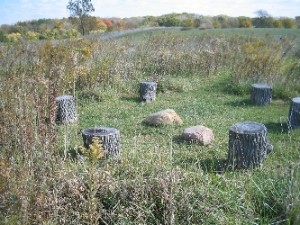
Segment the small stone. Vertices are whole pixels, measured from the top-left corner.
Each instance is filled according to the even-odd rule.
[[[205,146],[210,144],[213,141],[214,137],[213,133],[211,129],[201,125],[199,125],[195,126],[189,127],[185,129],[182,135],[183,139],[194,142],[200,143],[200,144]]]
[[[177,113],[172,109],[165,109],[167,110],[160,111],[153,114],[144,120],[144,123],[151,125],[159,126],[160,125],[168,125],[179,124],[179,125],[183,123],[181,119]]]

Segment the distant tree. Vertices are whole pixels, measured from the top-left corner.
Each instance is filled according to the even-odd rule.
[[[296,16],[295,18],[298,30],[300,27],[300,16]]]
[[[178,19],[173,15],[166,15],[159,17],[157,21],[160,27],[161,26],[170,27],[179,26],[181,21]]]
[[[159,26],[157,20],[157,18],[153,16],[146,16],[145,18],[144,16],[143,26],[155,27]]]
[[[274,20],[270,14],[265,10],[259,10],[254,13],[256,13],[258,17],[253,19],[253,23],[255,27],[262,28],[268,28],[273,27],[273,24]]]
[[[8,41],[8,40],[4,31],[0,30],[0,42],[4,42]]]
[[[252,22],[251,18],[247,17],[240,16],[239,18],[238,16],[239,27],[242,28],[248,28],[252,27]]]
[[[33,31],[28,31],[25,36],[26,36],[27,39],[31,41],[35,41],[38,40],[39,36],[39,34]]]
[[[85,27],[84,22],[85,24],[85,19],[88,17],[90,12],[94,12],[95,10],[92,3],[91,4],[91,0],[69,0],[69,2],[67,6],[67,8],[70,12],[71,16],[79,18],[81,31],[82,35],[85,35]]]
[[[107,28],[112,27],[112,22],[108,20],[104,19],[103,22],[105,24]]]
[[[273,26],[276,28],[283,28],[284,26],[281,20],[277,19],[275,21],[274,19]]]
[[[199,18],[195,18],[193,22],[194,26],[194,27],[199,28],[201,24],[201,20]]]
[[[213,28],[217,29],[222,28],[222,24],[217,20],[213,20]]]
[[[283,17],[285,18],[281,18],[282,23],[284,28],[291,28],[296,27],[296,21],[294,19]]]
[[[228,24],[228,17],[224,15],[220,15],[216,17],[213,19],[217,19],[216,20],[220,25],[220,27],[216,27],[215,26],[215,23],[214,26],[215,28],[228,28],[229,27]]]
[[[18,42],[20,39],[21,41],[22,35],[19,33],[11,33],[7,35],[7,38],[9,42]]]
[[[192,18],[186,18],[188,19],[184,19],[181,23],[181,26],[188,28],[190,28],[194,27],[194,20],[190,19]]]
[[[200,21],[200,25],[199,28],[202,29],[210,29],[214,28],[213,23],[213,19],[212,17],[204,16],[206,17],[201,17]]]

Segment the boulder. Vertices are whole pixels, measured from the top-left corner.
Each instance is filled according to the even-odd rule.
[[[144,120],[144,124],[145,123],[149,125],[156,125],[154,126],[166,125],[181,124],[183,123],[181,119],[177,113],[172,109],[165,109],[167,110],[160,111],[153,114]]]
[[[182,135],[182,138],[189,141],[199,143],[202,145],[208,145],[213,141],[214,137],[213,133],[211,129],[201,125],[199,125],[195,126],[189,127],[185,129]]]

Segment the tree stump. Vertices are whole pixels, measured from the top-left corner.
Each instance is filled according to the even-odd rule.
[[[262,83],[257,83],[252,85],[251,94],[251,100],[254,104],[259,105],[266,105],[271,103],[272,99],[272,88],[270,85]]]
[[[56,98],[57,113],[56,114],[56,120],[58,123],[67,124],[76,122],[78,118],[77,117],[77,113],[75,104],[75,100],[73,96],[68,95],[64,95]]]
[[[266,154],[273,150],[273,146],[267,141],[267,130],[264,124],[253,122],[241,122],[234,125],[230,127],[229,132],[229,146],[227,163],[229,167],[240,169],[252,169],[258,167],[262,167],[263,162],[266,158]]]
[[[288,121],[289,127],[293,129],[294,128],[300,128],[300,97],[297,97],[292,99],[290,107]]]
[[[149,102],[155,101],[156,97],[157,83],[153,81],[145,81],[140,83],[140,99],[148,103]]]
[[[93,128],[83,129],[82,134],[84,145],[87,149],[91,143],[92,145],[92,141],[93,137],[95,137],[99,138],[104,149],[107,154],[116,157],[120,155],[120,133],[118,129],[107,127],[97,127]]]

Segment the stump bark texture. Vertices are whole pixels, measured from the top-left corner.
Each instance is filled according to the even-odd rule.
[[[251,100],[254,104],[259,105],[266,105],[271,103],[272,99],[272,89],[271,85],[262,83],[257,83],[252,85],[251,94]]]
[[[296,128],[300,128],[300,97],[297,97],[292,99],[289,112],[289,117],[288,119],[289,127],[293,129]]]
[[[56,120],[58,123],[67,124],[76,122],[78,118],[77,115],[77,113],[75,99],[73,96],[68,95],[64,95],[56,98],[56,108],[57,106]]]
[[[140,83],[140,97],[141,101],[150,102],[155,101],[156,97],[157,83],[153,81],[145,81]]]
[[[227,160],[228,166],[234,169],[251,169],[262,166],[267,154],[272,146],[267,140],[267,130],[264,124],[253,122],[241,122],[234,125],[230,127],[229,132],[229,143],[228,158]]]
[[[82,134],[84,145],[87,149],[91,143],[92,145],[92,141],[93,137],[98,137],[101,142],[104,149],[107,154],[112,156],[117,157],[120,155],[120,147],[121,149],[120,140],[120,134],[119,130],[114,128],[108,127],[97,127],[93,128],[83,129]]]

